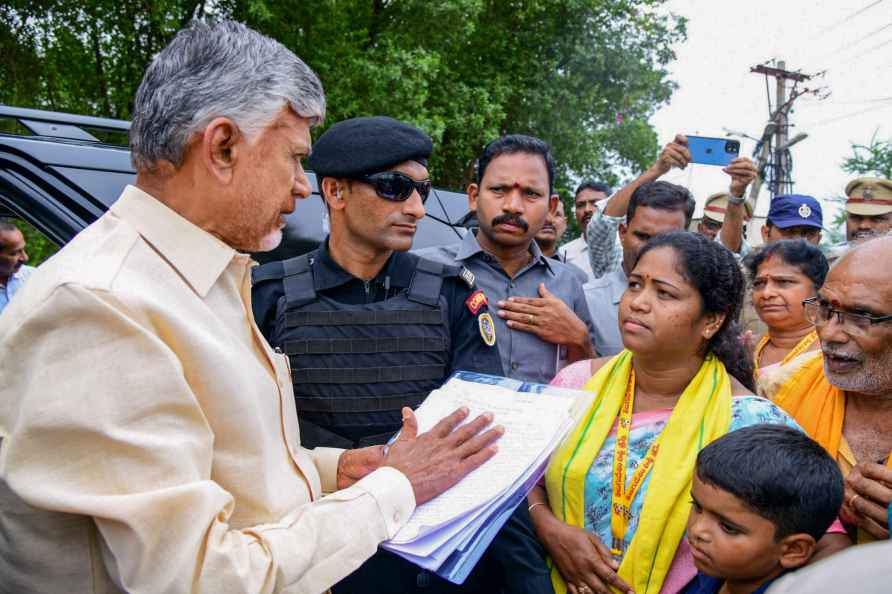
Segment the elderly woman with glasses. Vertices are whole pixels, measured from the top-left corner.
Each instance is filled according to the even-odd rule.
[[[768,330],[757,343],[754,354],[754,373],[760,392],[774,392],[800,365],[820,355],[820,346],[812,321],[807,318],[803,301],[815,296],[823,283],[829,268],[827,260],[818,248],[801,239],[775,241],[745,258],[745,266],[750,276],[752,301],[755,311]]]

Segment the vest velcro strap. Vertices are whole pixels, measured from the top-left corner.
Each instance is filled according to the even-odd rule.
[[[295,395],[295,401],[298,412],[313,413],[359,413],[389,411],[397,411],[406,406],[414,408],[421,404],[429,394],[425,393],[412,393],[394,396],[382,397],[359,397],[343,398],[315,397],[303,395]]]
[[[442,277],[447,269],[446,265],[438,261],[428,259],[421,257],[416,264],[416,270],[430,273]]]
[[[418,263],[409,287],[408,298],[413,301],[432,306],[438,303],[443,281],[443,277],[445,266],[441,263],[420,259]]]
[[[310,260],[306,254],[283,262],[284,277],[282,282],[287,303],[289,307],[297,307],[317,300]]]
[[[444,351],[447,347],[445,338],[439,337],[383,337],[381,338],[343,338],[321,339],[308,339],[285,341],[283,345],[285,354],[290,356],[297,355],[343,354],[368,354],[398,352],[413,352]]]
[[[372,325],[439,325],[444,323],[444,314],[442,310],[402,310],[352,310],[330,311],[300,311],[286,312],[285,326],[289,328],[304,326],[349,326]]]
[[[354,368],[312,368],[292,369],[294,387],[299,388],[301,384],[334,384],[379,383],[428,380],[442,379],[445,375],[447,368],[443,365],[420,365],[416,366],[384,367]]]

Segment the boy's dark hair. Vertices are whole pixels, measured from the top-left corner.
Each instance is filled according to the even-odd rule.
[[[646,207],[674,211],[682,211],[685,215],[685,231],[690,226],[696,204],[692,195],[688,189],[678,185],[663,181],[656,181],[643,184],[634,190],[630,200],[627,212],[627,222],[631,222],[638,207]]]
[[[608,184],[601,182],[590,180],[586,180],[579,184],[574,194],[574,199],[582,190],[589,189],[596,192],[601,192],[608,196],[612,194],[611,188]]]
[[[553,194],[555,171],[555,164],[549,146],[542,140],[531,136],[519,134],[509,134],[501,137],[488,143],[478,158],[476,169],[476,184],[481,184],[487,167],[492,160],[501,155],[521,153],[538,155],[543,158],[548,173],[549,195]]]
[[[749,273],[751,283],[756,276],[759,266],[772,256],[776,256],[787,264],[795,267],[811,280],[816,290],[822,286],[829,270],[829,265],[826,258],[820,249],[802,239],[794,239],[792,240],[782,240],[768,244],[759,250],[752,253],[744,259],[744,263]]]
[[[699,480],[733,495],[756,513],[775,524],[775,540],[780,540],[792,534],[803,533],[811,535],[816,541],[821,538],[837,516],[843,500],[843,479],[837,464],[819,444],[800,431],[786,426],[762,424],[750,426],[728,433],[707,446],[698,455],[696,471]]]

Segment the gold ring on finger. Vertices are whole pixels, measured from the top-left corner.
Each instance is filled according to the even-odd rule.
[[[531,325],[535,325],[535,319],[533,315],[529,313],[528,318],[528,324]]]
[[[852,509],[856,509],[854,505],[856,500],[860,497],[861,497],[860,494],[855,493],[850,499],[849,498],[848,504]]]

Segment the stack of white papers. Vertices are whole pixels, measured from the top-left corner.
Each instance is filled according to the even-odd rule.
[[[447,383],[430,394],[416,412],[420,433],[429,430],[440,420],[463,405],[470,410],[469,421],[487,411],[494,414],[494,423],[505,427],[506,431],[498,442],[499,450],[495,456],[440,496],[418,507],[409,522],[383,547],[456,584],[462,584],[498,531],[544,473],[549,457],[574,424],[574,419],[586,406],[592,394],[503,378],[458,371]]]

